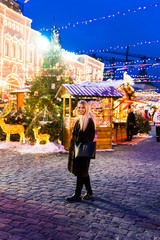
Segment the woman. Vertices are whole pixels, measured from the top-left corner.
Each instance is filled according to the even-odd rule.
[[[79,116],[77,121],[75,124],[74,129],[72,133],[72,138],[70,143],[69,154],[68,166],[68,170],[77,177],[76,189],[74,195],[66,199],[66,200],[70,202],[81,201],[81,192],[84,184],[86,188],[86,192],[83,198],[83,199],[87,200],[92,198],[92,190],[90,182],[89,171],[90,159],[88,158],[76,158],[75,160],[75,144],[78,143],[85,143],[93,141],[93,140],[95,136],[95,130],[94,117],[92,113],[90,112],[88,103],[83,100],[78,102],[78,107],[77,111]]]

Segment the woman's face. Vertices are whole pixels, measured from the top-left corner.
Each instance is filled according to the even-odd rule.
[[[86,111],[84,105],[80,104],[78,106],[78,111],[79,115],[84,115]]]

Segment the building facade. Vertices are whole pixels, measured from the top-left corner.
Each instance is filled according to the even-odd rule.
[[[18,3],[11,0],[0,0],[0,92],[1,98],[6,97],[12,91],[19,88],[23,88],[27,82],[31,80],[34,74],[36,74],[39,70],[39,65],[41,60],[41,56],[39,52],[38,45],[37,43],[38,39],[41,35],[38,31],[36,31],[31,28],[31,24],[32,20],[22,15],[20,8]]]
[[[77,55],[71,54],[71,58],[69,52],[66,56],[65,61],[68,66],[68,68],[66,71],[66,75],[71,75],[69,76],[73,79],[74,83],[87,82],[101,82],[103,79],[104,63],[101,62],[87,55]]]
[[[10,0],[0,0],[0,98],[4,99],[5,98],[9,97],[10,92],[20,89],[25,87],[26,83],[30,82],[34,76],[38,74],[43,61],[41,51],[38,43],[41,33],[32,29],[31,24],[32,20],[24,16],[23,15],[18,1]],[[103,81],[103,76],[104,64],[97,60],[87,55],[76,55],[68,52],[64,50],[68,54],[64,54],[66,63],[68,67],[66,71],[66,75],[71,77],[75,83],[84,82]]]

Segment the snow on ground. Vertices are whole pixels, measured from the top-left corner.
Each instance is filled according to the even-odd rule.
[[[67,152],[62,145],[58,144],[54,142],[55,143],[50,143],[42,145],[36,144],[35,145],[25,144],[18,142],[10,142],[8,143],[4,142],[0,142],[0,149],[12,149],[19,152],[23,154],[28,153],[34,154],[39,153],[67,153]]]

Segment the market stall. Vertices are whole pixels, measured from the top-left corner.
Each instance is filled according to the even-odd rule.
[[[112,128],[113,106],[113,101],[118,98],[122,98],[123,94],[118,91],[112,86],[105,87],[92,84],[88,85],[76,84],[68,85],[70,84],[63,84],[58,91],[55,98],[63,98],[63,144],[65,149],[69,149],[69,145],[72,134],[73,127],[76,121],[75,112],[76,112],[77,102],[82,99],[86,100],[90,106],[91,110],[95,116],[96,126],[96,135],[95,139],[97,142],[97,149],[112,149]]]
[[[134,100],[132,100],[134,96],[134,90],[131,86],[131,82],[129,82],[130,79],[128,75],[127,79],[125,74],[124,80],[105,81],[101,82],[96,82],[95,81],[94,86],[101,87],[105,87],[105,88],[109,87],[113,87],[117,90],[122,94],[122,97],[116,99],[115,98],[113,102],[112,123],[112,140],[115,141],[121,139],[126,138],[126,122],[128,114],[128,107],[134,103]],[[91,82],[89,83],[85,83],[85,86],[91,86],[94,84]],[[84,85],[84,83],[81,84]]]

